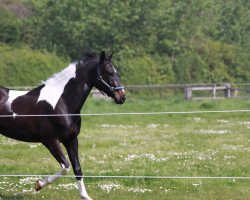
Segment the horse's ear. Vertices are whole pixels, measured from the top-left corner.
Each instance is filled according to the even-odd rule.
[[[111,55],[108,56],[108,59],[111,60],[114,53],[114,51],[112,51]]]
[[[102,51],[100,55],[100,62],[99,60],[100,64],[103,64],[106,57],[105,51]]]

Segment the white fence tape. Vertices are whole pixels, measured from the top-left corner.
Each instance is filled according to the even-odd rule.
[[[175,111],[157,112],[136,112],[118,113],[100,113],[82,114],[41,114],[43,115],[35,114],[28,115],[24,114],[4,115],[0,115],[0,118],[5,118],[12,117],[10,118],[17,117],[55,117],[74,116],[110,116],[129,115],[157,115],[176,114],[197,114],[216,113],[239,113],[250,112],[250,110],[213,110],[209,111]]]

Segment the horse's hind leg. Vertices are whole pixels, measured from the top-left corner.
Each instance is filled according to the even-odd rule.
[[[47,177],[42,180],[37,180],[35,188],[37,192],[47,185],[51,183],[52,183],[63,175],[66,175],[68,172],[70,168],[69,162],[66,159],[61,148],[60,144],[57,140],[53,140],[45,143],[43,143],[49,150],[56,160],[60,163],[61,167],[61,170],[54,175],[50,176]]]

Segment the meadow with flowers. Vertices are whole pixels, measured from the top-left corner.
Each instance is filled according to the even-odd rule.
[[[250,167],[250,161],[249,157],[250,149],[250,113],[233,113],[170,114],[162,115],[130,115],[108,116],[82,116],[83,124],[79,138],[79,152],[81,164],[84,172],[87,190],[93,199],[187,199],[247,199],[250,194]],[[27,199],[80,199],[74,177],[63,178],[37,193],[34,189],[34,184],[40,175],[53,174],[59,170],[59,166],[52,156],[41,144],[19,142],[0,135],[0,175],[38,175],[37,177],[31,176],[20,177],[0,176],[0,200]],[[190,101],[186,101],[178,97],[154,100],[130,98],[123,106],[116,106],[110,101],[90,98],[83,109],[83,113],[93,113],[163,111],[217,110],[246,109],[250,107],[250,102],[245,100]],[[155,176],[155,178],[100,178],[88,176]],[[69,175],[73,175],[72,169]]]

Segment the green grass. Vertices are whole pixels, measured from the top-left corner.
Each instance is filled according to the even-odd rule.
[[[216,113],[218,114],[156,115],[135,116],[131,115],[123,116],[82,116],[83,124],[79,138],[79,153],[82,167],[85,175],[150,176],[165,176],[244,177],[250,177],[250,160],[249,156],[250,148],[250,137],[249,133],[250,127],[250,113]],[[177,199],[204,199],[209,200],[220,199],[249,199],[250,193],[250,180],[234,179],[129,179],[107,178],[85,178],[88,194],[94,199],[144,199]],[[130,112],[168,111],[213,110],[250,109],[250,101],[240,100],[200,101],[185,101],[178,97],[153,100],[128,98],[127,102],[122,106],[118,106],[109,101],[98,100],[90,98],[83,109],[83,113]],[[55,174],[59,169],[59,165],[42,145],[19,142],[0,136],[0,174]],[[79,199],[78,191],[75,187],[75,178],[63,178],[37,193],[33,189],[36,177],[0,177],[0,199],[19,199]],[[74,175],[71,170],[70,175]]]

